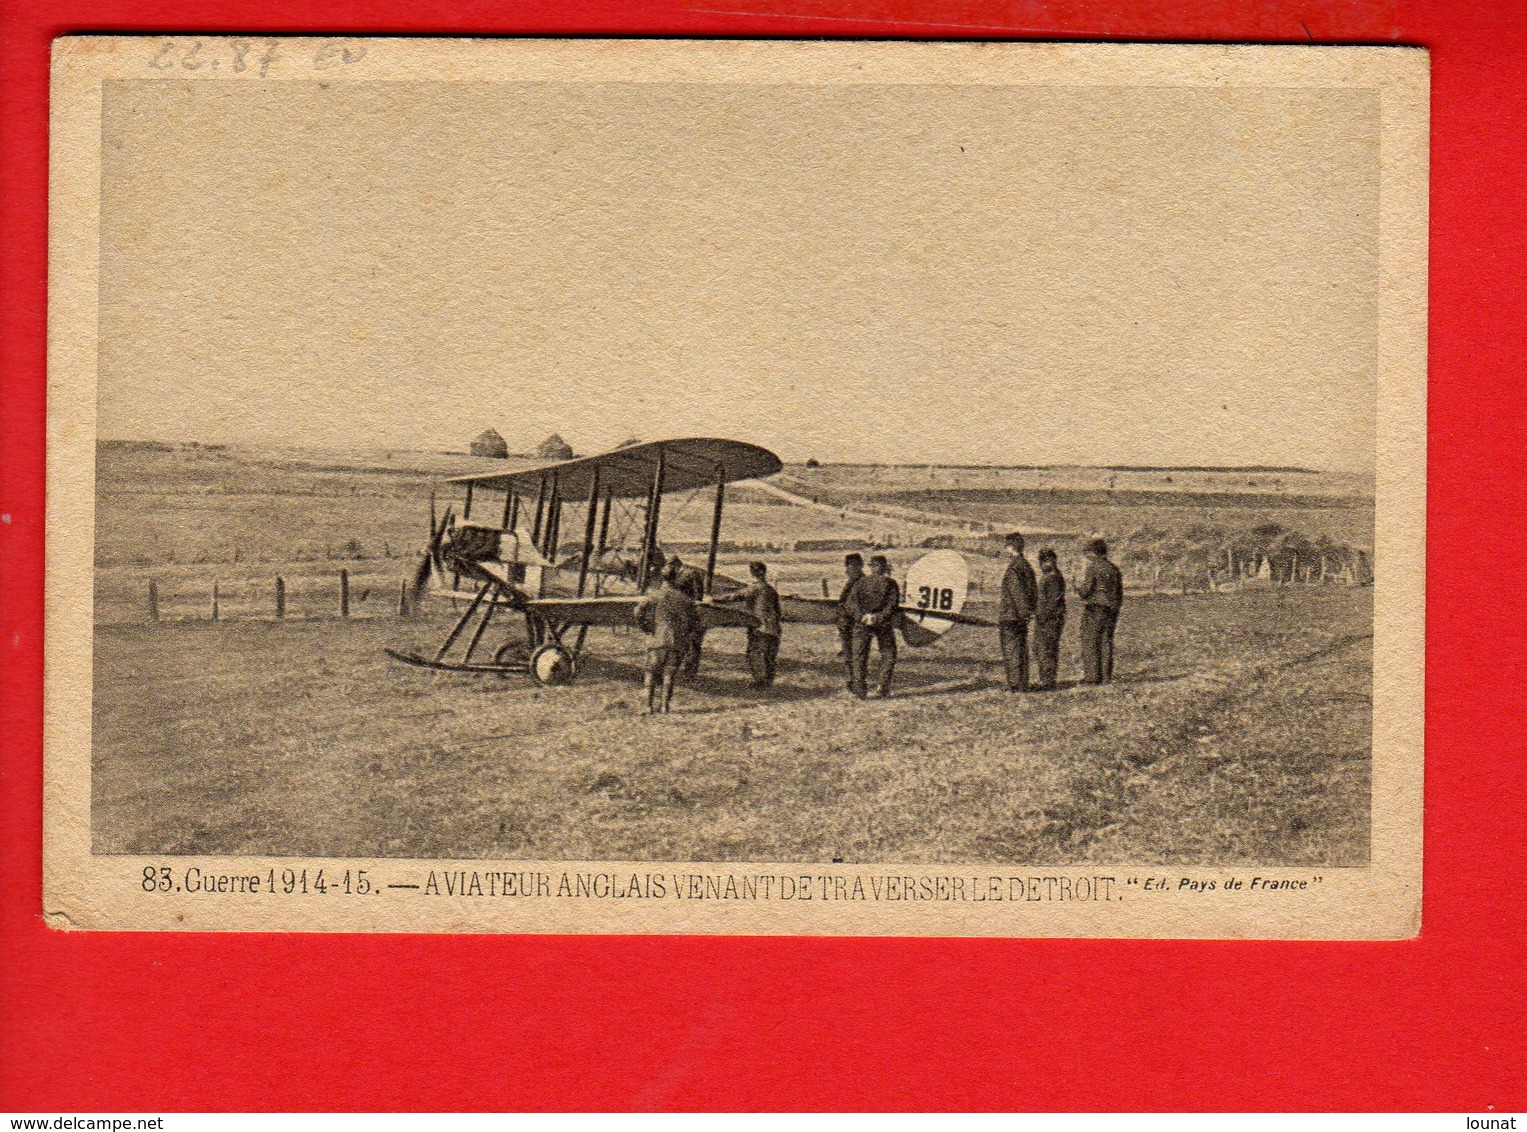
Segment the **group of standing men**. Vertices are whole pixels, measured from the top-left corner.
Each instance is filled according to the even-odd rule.
[[[669,712],[676,679],[697,675],[704,633],[699,604],[705,597],[705,574],[674,556],[664,560],[657,569],[659,584],[636,605],[635,620],[649,637],[644,678],[645,712],[652,715]],[[867,696],[868,659],[872,644],[878,647],[880,664],[874,696],[888,697],[897,656],[895,632],[900,614],[900,588],[892,577],[886,556],[872,556],[866,573],[863,555],[849,554],[845,562],[847,580],[838,601],[838,624],[849,689],[861,699]],[[710,597],[713,604],[740,603],[753,620],[747,630],[747,661],[754,686],[765,689],[774,683],[781,632],[780,598],[762,561],[749,564],[751,582],[736,592]]]
[[[675,677],[693,678],[698,672],[705,631],[698,603],[705,598],[706,574],[694,567],[686,565],[675,555],[661,565],[659,587],[649,592],[635,608],[636,623],[650,635],[644,677],[645,712],[652,715],[670,711]],[[711,597],[714,604],[740,603],[753,617],[747,632],[747,660],[754,685],[763,689],[774,682],[781,627],[779,596],[767,579],[767,566],[755,561],[748,566],[753,581],[734,593]]]
[[[874,696],[881,698],[889,696],[897,657],[896,627],[900,616],[901,595],[898,583],[891,577],[888,559],[880,554],[870,559],[867,573],[863,555],[852,553],[845,557],[846,582],[838,598],[838,626],[841,646],[840,655],[846,665],[848,690],[861,700],[868,695],[868,662],[871,645],[875,644],[879,655],[879,668]]]
[[[1052,690],[1056,685],[1061,636],[1066,616],[1066,585],[1055,550],[1046,547],[1038,554],[1038,576],[1025,556],[1023,535],[1014,532],[1004,540],[1011,560],[1002,580],[998,619],[999,638],[1009,691]],[[1112,680],[1114,632],[1123,598],[1122,575],[1109,559],[1106,541],[1094,538],[1086,548],[1086,564],[1075,594],[1084,602],[1080,636],[1084,683],[1099,684]],[[1037,681],[1030,680],[1030,626]]]
[[[1053,548],[1040,550],[1038,575],[1024,554],[1024,536],[1013,532],[1004,541],[1011,559],[1002,579],[997,623],[1008,689],[1012,691],[1049,690],[1056,686],[1061,637],[1066,617],[1066,583]],[[889,696],[897,658],[896,628],[902,615],[900,590],[884,554],[870,557],[867,571],[864,556],[853,552],[845,557],[845,584],[839,595],[837,623],[849,691],[858,698]],[[673,556],[661,564],[660,585],[637,604],[636,621],[650,636],[644,680],[647,713],[669,712],[675,678],[697,675],[704,633],[699,604],[706,596],[706,574]],[[1093,539],[1086,548],[1086,566],[1075,591],[1083,603],[1080,639],[1085,683],[1100,684],[1112,680],[1114,631],[1123,598],[1122,575],[1109,558],[1105,540]],[[752,581],[740,590],[710,599],[716,604],[738,603],[753,617],[747,632],[747,661],[754,685],[765,689],[774,683],[781,630],[780,600],[762,561],[749,564]],[[868,663],[872,644],[880,654],[876,687],[868,691]],[[1031,681],[1030,647],[1038,679]]]

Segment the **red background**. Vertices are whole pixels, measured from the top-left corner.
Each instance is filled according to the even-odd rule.
[[[1523,212],[1527,173],[1527,21],[1514,3],[1365,0],[1006,0],[712,0],[702,12],[657,0],[336,0],[36,0],[3,12],[3,182],[0,473],[0,735],[0,1110],[733,1108],[1378,1109],[1519,1110],[1527,1106],[1524,802],[1521,510],[1527,291]],[[1433,50],[1429,645],[1425,927],[1420,940],[1390,944],[79,934],[49,932],[39,919],[47,61],[50,38],[70,31],[262,31],[1178,39],[1412,43]]]

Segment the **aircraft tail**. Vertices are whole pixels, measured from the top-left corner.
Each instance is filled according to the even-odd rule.
[[[950,549],[938,549],[925,554],[910,566],[904,578],[902,615],[899,621],[903,637],[909,647],[926,647],[934,644],[954,623],[966,621],[961,615],[968,593],[969,577],[968,567],[961,553]]]

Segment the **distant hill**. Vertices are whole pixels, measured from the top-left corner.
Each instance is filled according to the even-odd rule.
[[[1239,474],[1245,473],[1319,475],[1324,474],[1319,470],[1296,466],[1258,465],[1147,465],[1009,464],[875,463],[815,461],[789,461],[793,465],[827,469],[838,468],[936,469],[955,471],[1005,470],[1016,471],[1095,471],[1161,473],[1185,472]]]
[[[1122,472],[1194,472],[1235,474],[1246,473],[1269,473],[1315,475],[1322,474],[1317,470],[1295,466],[1251,465],[1217,466],[1211,465],[1103,465],[1098,470]]]

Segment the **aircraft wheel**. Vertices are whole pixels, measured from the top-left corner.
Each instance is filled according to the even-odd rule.
[[[529,660],[529,671],[534,681],[541,686],[557,686],[570,683],[576,675],[576,662],[572,653],[565,647],[555,643],[549,643],[539,647],[531,653]]]

